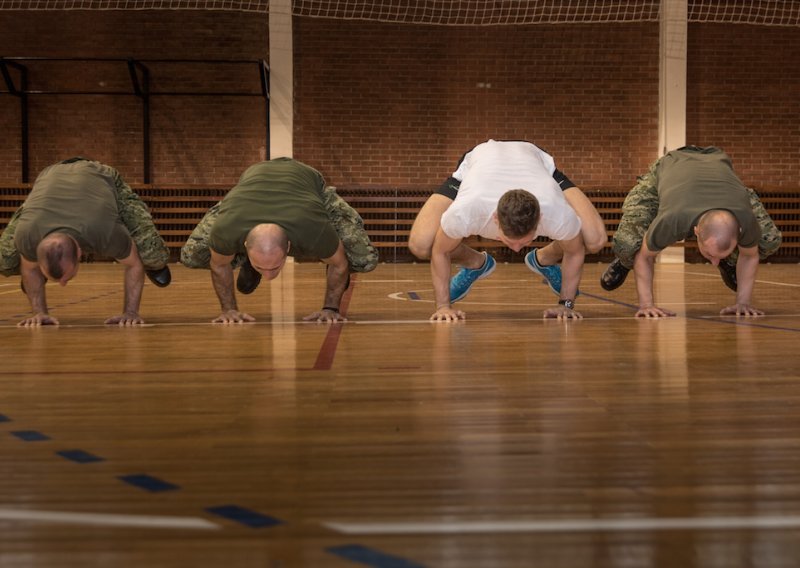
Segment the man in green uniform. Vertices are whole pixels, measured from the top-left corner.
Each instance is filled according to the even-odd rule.
[[[700,253],[719,269],[725,284],[736,292],[736,303],[721,310],[721,314],[756,316],[765,313],[750,304],[759,261],[774,253],[781,244],[781,234],[753,190],[745,186],[735,173],[729,156],[719,148],[688,146],[668,153],[652,165],[648,173],[640,177],[636,186],[630,191],[623,204],[623,216],[612,243],[616,257],[601,277],[601,286],[610,292],[622,285],[630,269],[634,269],[639,300],[638,317],[656,317],[673,316],[675,312],[655,306],[653,295],[654,261],[659,252],[678,241],[696,237]]]
[[[144,323],[138,313],[145,274],[158,286],[168,286],[171,278],[168,266],[169,251],[156,229],[146,206],[123,180],[115,169],[101,163],[80,158],[73,158],[46,168],[37,178],[27,199],[15,214],[0,237],[0,273],[6,276],[22,274],[22,288],[31,303],[33,314],[19,323],[23,326],[58,325],[58,320],[49,314],[45,294],[45,284],[49,278],[63,286],[77,274],[82,253],[91,253],[115,259],[125,266],[125,293],[123,314],[106,319],[107,324],[131,325]]]
[[[237,185],[204,216],[181,251],[181,262],[189,268],[210,268],[213,285],[223,312],[213,323],[237,323],[255,321],[251,315],[239,311],[233,288],[233,268],[240,268],[237,283],[238,292],[249,294],[255,290],[263,276],[270,280],[279,276],[288,255],[319,258],[327,265],[327,284],[322,309],[306,317],[306,321],[338,322],[346,319],[338,313],[341,299],[349,283],[350,272],[369,272],[377,266],[378,256],[365,231],[361,217],[330,188],[326,188],[322,175],[311,167],[289,158],[279,158],[253,165],[243,173]]]

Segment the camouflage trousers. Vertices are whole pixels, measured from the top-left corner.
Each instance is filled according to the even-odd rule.
[[[21,206],[11,217],[8,224],[0,236],[0,274],[7,277],[20,274],[20,255],[16,248],[14,241],[14,235],[17,223],[22,210]]]
[[[376,268],[378,261],[378,252],[371,243],[364,227],[363,219],[348,203],[337,194],[335,187],[326,187],[323,193],[324,205],[329,219],[343,245],[351,271],[356,272],[370,272]],[[189,237],[181,252],[181,263],[190,268],[208,268],[211,254],[209,244],[210,232],[219,213],[220,202],[212,206]],[[247,259],[247,254],[237,252],[232,263],[234,269],[240,267]]]
[[[629,269],[633,267],[636,254],[641,247],[644,235],[657,214],[659,203],[655,174],[659,159],[650,166],[647,173],[639,177],[635,186],[630,190],[622,206],[623,216],[613,238],[613,248],[615,256],[620,259],[622,265]],[[759,257],[763,260],[775,252],[780,246],[782,239],[781,233],[767,212],[754,190],[748,188],[751,206],[761,230],[761,237],[758,244]],[[737,263],[739,252],[737,247],[725,261],[732,265]]]
[[[147,206],[122,178],[117,170],[105,165],[101,165],[106,174],[114,179],[114,193],[117,204],[119,219],[128,230],[136,246],[144,267],[149,270],[163,268],[169,260],[169,251],[164,241],[158,233]],[[19,217],[23,209],[24,204],[14,214],[0,237],[0,274],[7,276],[20,275],[20,256],[14,243],[14,235]],[[77,161],[77,159],[70,159],[65,162]]]

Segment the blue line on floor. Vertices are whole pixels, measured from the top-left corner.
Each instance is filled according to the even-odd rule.
[[[135,474],[131,475],[120,476],[117,478],[131,485],[150,492],[160,492],[176,490],[180,489],[180,487],[168,482],[146,474]]]
[[[24,441],[29,442],[41,441],[50,440],[50,437],[38,431],[30,430],[26,430],[24,431],[15,431],[11,432],[12,435]]]
[[[380,551],[356,544],[350,544],[341,546],[327,548],[326,551],[330,553],[355,562],[376,568],[424,568],[424,565],[412,561],[404,558],[384,553]]]
[[[105,459],[80,449],[75,449],[73,450],[67,450],[57,451],[56,454],[64,458],[74,462],[83,464],[86,463],[93,463],[103,461]]]
[[[283,521],[265,514],[236,505],[224,505],[207,508],[206,511],[210,513],[236,522],[252,528],[264,528],[284,524]]]

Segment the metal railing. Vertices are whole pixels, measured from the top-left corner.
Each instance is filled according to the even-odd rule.
[[[69,95],[79,96],[92,95],[133,96],[141,100],[142,105],[143,163],[143,183],[151,183],[152,177],[150,151],[150,98],[156,96],[187,96],[218,97],[225,96],[258,97],[263,98],[266,116],[264,137],[267,157],[270,158],[269,67],[265,60],[213,60],[165,59],[99,58],[0,57],[0,70],[6,90],[0,90],[0,95],[7,94],[18,98],[20,102],[21,164],[21,178],[23,183],[29,183],[29,109],[28,100],[30,96]],[[256,68],[259,91],[228,90],[218,91],[187,90],[183,91],[167,90],[151,91],[151,69],[147,66],[161,63],[188,65],[251,65]],[[126,66],[130,80],[130,89],[118,90],[69,90],[61,89],[37,90],[29,88],[29,65],[36,62],[53,62],[57,64],[96,63],[118,63]]]

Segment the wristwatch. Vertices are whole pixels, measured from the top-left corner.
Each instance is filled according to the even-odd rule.
[[[574,309],[575,303],[576,302],[572,299],[561,299],[558,301],[559,305],[562,305],[568,309]]]

